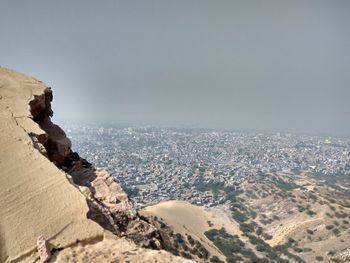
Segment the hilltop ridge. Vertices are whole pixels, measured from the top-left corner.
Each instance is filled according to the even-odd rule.
[[[51,121],[52,114],[51,103],[53,98],[51,89],[42,82],[35,79],[5,68],[0,68],[0,149],[0,227],[0,262],[45,261],[66,262],[74,257],[77,261],[96,260],[103,262],[118,260],[137,262],[155,262],[160,258],[165,262],[186,262],[186,260],[163,251],[156,228],[139,217],[121,188],[106,171],[94,168],[77,154],[71,151],[71,143],[62,129]],[[44,240],[37,252],[37,242],[38,237]],[[151,250],[146,248],[153,248],[158,250]]]

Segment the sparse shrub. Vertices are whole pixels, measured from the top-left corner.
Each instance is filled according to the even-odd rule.
[[[312,230],[308,229],[307,228],[306,232],[311,235],[314,233]]]
[[[276,215],[274,215],[273,218],[275,220],[279,220],[280,218]]]
[[[187,239],[191,246],[193,246],[195,244],[195,240],[191,237],[193,236],[188,235],[187,238]]]
[[[329,200],[329,202],[334,204],[335,202],[336,204],[336,200],[331,198],[327,199]]]
[[[240,222],[244,222],[248,220],[248,219],[244,214],[237,210],[232,212],[232,216],[236,221]]]
[[[202,247],[199,248],[199,250],[202,255],[204,259],[208,259],[210,255],[207,249],[206,248],[202,246]]]
[[[251,224],[241,223],[240,225],[240,229],[243,233],[247,234],[245,233],[248,233],[254,232],[254,226]]]
[[[338,228],[334,228],[333,231],[334,234],[336,235],[340,234],[340,232]]]
[[[342,261],[340,259],[336,258],[331,258],[331,261],[337,263],[341,263]]]
[[[272,223],[272,220],[270,219],[263,219],[259,221],[261,222],[259,223],[263,223],[261,224],[266,225]]]
[[[322,256],[317,256],[314,258],[318,261],[323,261],[324,260]]]
[[[192,259],[192,255],[185,251],[181,251],[180,254],[181,256],[188,259]]]
[[[266,250],[265,247],[265,246],[259,244],[259,245],[256,246],[257,251],[262,252]]]
[[[333,229],[334,227],[334,225],[326,225],[326,229],[329,230]]]
[[[307,210],[306,213],[308,215],[311,217],[317,214],[317,213],[311,210]]]
[[[182,244],[184,242],[181,234],[180,233],[176,233],[174,241],[178,244]]]
[[[304,212],[305,210],[305,208],[301,206],[298,205],[298,211],[300,212]]]
[[[292,238],[289,237],[288,239],[288,243],[293,244],[293,243],[297,243],[297,241]]]
[[[275,185],[279,188],[286,191],[292,190],[297,187],[297,185],[291,182],[287,182],[280,180],[277,179],[275,182]]]
[[[255,211],[251,210],[250,212],[250,216],[254,219],[257,217],[257,213]]]
[[[327,212],[326,215],[331,218],[333,218],[333,214],[332,216],[331,214]]]
[[[255,254],[249,249],[245,248],[245,244],[241,241],[237,235],[232,236],[226,232],[224,228],[220,229],[221,230],[213,229],[209,230],[204,233],[225,256],[227,262],[235,262],[243,260],[238,254],[240,254],[244,257],[254,259],[248,262],[259,262]]]
[[[257,226],[256,233],[259,237],[263,232],[263,231],[262,227],[259,226],[258,228]]]
[[[210,262],[213,263],[224,263],[224,262],[220,260],[217,256],[213,256],[210,258]]]
[[[262,235],[265,240],[271,240],[272,239],[272,235],[265,233]]]
[[[299,253],[303,252],[303,249],[298,247],[294,247],[293,250],[298,253]]]
[[[183,250],[188,251],[189,249],[185,242],[183,242],[182,245]]]
[[[335,211],[337,209],[333,206],[329,205],[329,208],[333,211]]]
[[[334,215],[338,218],[346,218],[347,216],[347,214],[342,212],[341,213],[339,212],[335,212],[335,214]]]

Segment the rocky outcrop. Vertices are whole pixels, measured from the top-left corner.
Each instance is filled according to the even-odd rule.
[[[33,120],[30,110],[29,102],[37,96],[42,96],[48,89],[42,82],[7,69],[0,68],[0,150],[0,262],[33,261],[39,258],[36,245],[37,237],[43,235],[52,249],[64,248],[76,244],[77,240],[102,240],[105,231],[94,221],[87,219],[87,214],[89,210],[86,199],[76,187],[69,182],[67,174],[60,170],[34,147],[35,145],[31,138],[36,138],[38,144],[44,143],[48,135]]]
[[[69,170],[69,174],[72,176],[74,183],[82,187],[86,187],[90,190],[87,199],[89,203],[90,211],[88,217],[95,221],[108,230],[121,237],[126,237],[132,240],[140,246],[148,248],[158,249],[162,248],[160,237],[157,229],[146,221],[140,218],[130,202],[126,194],[109,173],[102,169],[95,169],[88,164],[85,160],[75,160]]]
[[[48,156],[49,159],[57,165],[59,165],[63,162],[70,152],[71,146],[71,141],[67,138],[65,133],[59,126],[52,123],[51,118],[53,114],[51,107],[51,102],[53,98],[52,92],[50,88],[45,89],[44,93],[38,96],[34,96],[32,100],[29,102],[31,115],[33,119],[40,127],[46,133],[42,134],[32,134],[32,137],[36,138],[39,149],[43,149],[41,145],[45,148],[44,154]]]
[[[86,196],[93,213],[88,213],[90,218],[111,231],[116,235],[129,237],[142,247],[147,247],[159,249],[161,248],[160,238],[155,228],[145,221],[140,219],[122,188],[114,180],[107,171],[93,168],[86,160],[81,158],[78,154],[71,151],[71,143],[64,132],[59,126],[52,123],[51,118],[53,115],[51,104],[53,97],[52,90],[48,88],[40,95],[34,95],[32,100],[29,102],[31,117],[45,133],[31,134],[32,139],[35,146],[42,154],[50,159],[55,165],[69,173],[72,177],[75,184],[87,187],[90,191]]]
[[[39,256],[41,262],[46,262],[50,259],[51,255],[50,249],[49,248],[47,242],[43,236],[39,236],[37,239],[37,247],[39,255]]]
[[[124,262],[127,255],[134,253],[128,249],[134,249],[147,260],[142,260],[142,257],[132,256],[132,258],[141,262],[184,262],[182,258],[176,258],[164,251],[159,251],[161,259],[152,251],[140,247],[162,248],[158,233],[154,227],[139,217],[121,188],[106,171],[96,169],[70,149],[71,143],[61,128],[51,122],[52,111],[51,107],[52,91],[41,82],[8,69],[0,68],[0,184],[0,262],[45,261],[52,255],[50,261],[68,262],[77,257],[77,253],[88,253],[92,258],[85,258],[81,255],[81,262],[89,262],[101,257],[101,253],[111,253],[102,257],[114,261]],[[109,237],[107,242],[106,237],[107,232]]]
[[[132,242],[124,238],[115,239],[112,235],[106,235],[103,241],[93,244],[82,245],[80,244],[76,246],[68,248],[52,256],[53,261],[65,263],[68,262],[81,262],[85,263],[90,262],[118,262],[122,263],[126,262],[135,263],[139,262],[146,263],[150,262],[169,263],[189,263],[193,261],[183,259],[183,258],[174,256],[163,250],[159,250],[143,249],[136,245]]]
[[[125,236],[132,239],[140,246],[145,247],[160,249],[161,247],[160,237],[155,228],[147,222],[139,218],[123,189],[114,180],[107,171],[100,169],[96,169],[89,164],[86,160],[82,159],[78,154],[71,151],[71,143],[64,132],[59,126],[52,123],[51,118],[53,115],[51,104],[53,97],[52,90],[48,87],[41,96],[35,95],[29,103],[31,116],[33,119],[45,133],[31,134],[33,142],[38,150],[57,166],[61,168],[71,175],[74,183],[78,185],[86,187],[90,190],[86,197],[93,212],[89,212],[89,218],[95,221],[115,234],[121,236]]]

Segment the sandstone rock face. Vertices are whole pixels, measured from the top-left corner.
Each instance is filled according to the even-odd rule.
[[[148,248],[161,249],[162,247],[159,234],[156,228],[152,225],[140,218],[134,209],[126,194],[122,189],[106,171],[101,169],[95,169],[91,167],[83,167],[81,161],[79,160],[74,162],[74,166],[70,168],[69,173],[76,184],[81,186],[88,187],[91,193],[92,194],[88,197],[89,201],[90,211],[88,217],[99,223],[102,226],[117,235],[129,238],[140,246]]]
[[[102,170],[97,170],[70,150],[71,144],[62,129],[51,122],[52,112],[51,108],[52,94],[51,90],[39,81],[8,69],[0,68],[0,218],[0,262],[47,261],[50,255],[50,250],[54,249],[49,262],[68,262],[73,260],[78,252],[89,252],[91,257],[84,261],[84,255],[78,255],[82,262],[104,262],[94,260],[104,253],[111,253],[116,250],[115,254],[104,255],[104,258],[115,259],[119,262],[124,262],[129,249],[134,249],[145,257],[131,256],[137,262],[188,262],[181,258],[177,258],[163,251],[153,251],[140,248],[135,243],[145,247],[160,247],[156,229],[138,217],[121,188],[108,173]],[[113,233],[109,239],[105,240],[106,231]],[[120,237],[130,238],[129,242]],[[156,255],[161,254],[161,259]]]
[[[60,262],[64,263],[69,262],[80,262],[84,263],[91,262],[119,262],[121,263],[128,262],[132,263],[137,262],[148,263],[152,262],[165,263],[189,263],[193,261],[174,256],[162,250],[157,250],[143,249],[135,245],[134,243],[123,238],[116,239],[107,235],[102,242],[86,245],[79,245],[62,250],[58,255],[54,255],[52,259],[56,262]]]
[[[53,247],[66,247],[76,243],[76,240],[94,240],[103,238],[103,229],[96,223],[86,218],[89,208],[84,197],[74,185],[70,184],[65,173],[60,170],[34,147],[31,136],[37,136],[42,143],[46,133],[32,119],[29,103],[36,96],[42,96],[48,89],[43,83],[10,70],[0,68],[0,148],[0,262],[22,261],[26,258],[38,258],[36,246],[36,238],[41,235],[45,236]]]

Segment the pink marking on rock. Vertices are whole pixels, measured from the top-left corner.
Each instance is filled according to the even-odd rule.
[[[40,262],[48,262],[48,261],[51,256],[50,250],[49,250],[47,242],[43,236],[39,236],[37,239],[37,247],[40,259]]]

